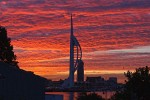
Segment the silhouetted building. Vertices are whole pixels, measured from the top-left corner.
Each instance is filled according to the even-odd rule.
[[[86,82],[93,83],[99,83],[104,82],[104,78],[103,78],[100,76],[96,77],[87,77]]]
[[[45,100],[45,83],[44,85],[45,79],[32,73],[33,72],[28,72],[11,66],[8,64],[1,62],[0,63],[0,99],[5,100]]]
[[[84,62],[81,60],[79,60],[79,63],[77,69],[77,82],[84,82]]]
[[[107,80],[106,80],[100,76],[96,77],[87,77],[86,82],[88,85],[87,85],[89,89],[94,91],[95,90],[101,91],[104,90],[116,90],[118,87],[117,78],[115,77],[111,77]]]
[[[74,86],[74,74],[76,71],[77,70],[78,70],[79,61],[82,61],[82,49],[79,42],[75,36],[74,37],[73,27],[73,23],[72,14],[71,17],[71,28],[70,32],[71,30],[70,35],[70,65],[69,72],[69,76],[64,82],[62,85],[63,89],[64,87],[67,88],[65,87],[69,88],[68,87],[70,88]],[[81,76],[80,80],[84,80],[84,72],[85,71],[81,70],[83,72],[78,72],[82,75]],[[79,69],[84,69],[82,65]]]
[[[117,82],[117,77],[109,77],[108,81],[116,84]]]

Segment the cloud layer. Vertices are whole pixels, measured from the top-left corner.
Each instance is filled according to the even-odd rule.
[[[90,71],[92,75],[94,70],[126,70],[148,65],[150,66],[148,59],[150,59],[150,18],[150,0],[67,0],[69,1],[63,0],[11,0],[3,1],[5,0],[0,0],[0,25],[7,27],[9,37],[12,39],[12,43],[14,46],[15,52],[17,56],[20,63],[20,67],[34,72],[49,78],[49,73],[52,77],[56,73],[63,71],[67,72],[69,64],[69,44],[70,22],[70,13],[73,13],[74,29],[74,34],[77,38],[82,46],[83,52],[83,59],[85,63],[85,67],[86,71]],[[52,71],[46,71],[54,69]]]

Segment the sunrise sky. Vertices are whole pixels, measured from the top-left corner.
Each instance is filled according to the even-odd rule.
[[[74,34],[77,38],[82,48],[83,54],[83,60],[85,64],[85,72],[86,76],[98,76],[102,74],[107,74],[111,76],[120,76],[124,71],[128,70],[132,70],[138,67],[150,66],[150,0],[0,0],[0,25],[5,26],[8,32],[8,35],[12,40],[11,44],[14,46],[14,51],[17,56],[19,63],[20,68],[30,71],[32,71],[36,74],[43,76],[50,79],[57,80],[61,78],[67,78],[68,74],[69,64],[69,46],[70,24],[70,13],[73,13],[74,29]]]

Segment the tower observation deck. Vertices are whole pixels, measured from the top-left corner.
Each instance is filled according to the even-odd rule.
[[[71,15],[71,30],[70,34],[71,32],[70,37],[70,62],[69,75],[68,79],[65,80],[62,86],[65,87],[73,87],[74,85],[74,74],[77,70],[77,81],[80,82],[84,81],[84,64],[82,60],[82,50],[80,44],[76,38],[73,33],[73,24],[72,13]]]

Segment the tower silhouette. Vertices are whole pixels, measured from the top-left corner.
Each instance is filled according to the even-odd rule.
[[[79,60],[77,70],[77,82],[83,82],[84,80],[84,62],[81,60]]]
[[[70,62],[69,75],[68,79],[65,80],[63,85],[61,86],[66,87],[73,87],[74,85],[74,74],[77,69],[78,73],[77,71],[78,74],[77,77],[77,81],[84,81],[84,71],[83,64],[84,66],[82,59],[82,50],[80,45],[78,41],[74,35],[73,32],[73,24],[72,13],[71,16],[71,24],[70,39]]]

